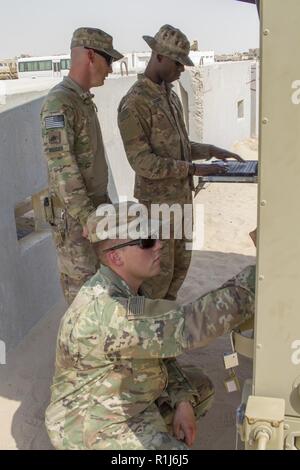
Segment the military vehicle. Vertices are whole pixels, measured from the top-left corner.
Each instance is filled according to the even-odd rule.
[[[299,181],[300,175],[300,159],[298,155],[300,146],[300,58],[297,54],[297,48],[300,43],[300,0],[238,0],[257,4],[260,16],[260,49],[261,56],[260,79],[260,115],[258,201],[257,289],[256,294],[256,310],[253,340],[244,333],[236,332],[233,337],[236,351],[249,357],[253,354],[253,379],[244,384],[241,405],[237,412],[237,424],[240,436],[247,450],[254,449],[300,449],[300,251],[300,227],[298,220],[300,209]]]

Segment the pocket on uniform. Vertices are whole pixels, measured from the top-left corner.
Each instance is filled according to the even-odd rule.
[[[65,210],[61,208],[54,208],[53,212],[54,216],[53,221],[53,234],[56,246],[61,247],[64,243],[66,236],[67,230],[67,226]]]
[[[53,235],[55,244],[57,248],[63,247],[66,236],[66,235],[65,231],[63,229],[56,226],[53,226]]]
[[[167,384],[167,372],[161,360],[157,359],[143,360],[136,359],[132,360],[133,374],[133,379],[134,385],[143,389],[143,393],[149,396],[149,402],[155,399],[157,395],[157,392],[161,393],[165,388]]]

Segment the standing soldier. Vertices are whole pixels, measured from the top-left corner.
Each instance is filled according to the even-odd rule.
[[[125,149],[129,162],[136,173],[134,196],[150,209],[151,204],[180,204],[181,208],[186,204],[192,204],[193,175],[200,176],[226,172],[220,165],[192,164],[193,160],[216,158],[223,160],[229,158],[242,159],[238,156],[216,146],[190,142],[184,122],[182,106],[178,97],[172,89],[171,83],[178,79],[185,65],[192,66],[193,64],[189,57],[190,45],[188,39],[180,30],[165,24],[154,37],[142,36],[152,50],[151,58],[143,76],[137,81],[122,100],[119,106],[118,122]],[[186,276],[191,261],[191,252],[185,249],[186,239],[174,239],[164,240],[161,259],[161,274],[148,281],[145,287],[152,298],[160,298],[175,299],[178,291]]]
[[[68,76],[50,91],[42,108],[41,116],[43,143],[48,166],[49,188],[49,197],[44,201],[47,220],[51,224],[57,249],[62,286],[66,300],[70,304],[81,287],[97,270],[98,262],[90,245],[82,235],[82,231],[88,216],[99,204],[108,201],[107,189],[108,181],[108,172],[100,126],[97,116],[97,109],[92,99],[94,95],[89,92],[92,87],[102,86],[107,75],[112,72],[112,62],[124,57],[113,48],[112,37],[100,29],[88,28],[79,28],[74,32],[71,44],[71,68]]]

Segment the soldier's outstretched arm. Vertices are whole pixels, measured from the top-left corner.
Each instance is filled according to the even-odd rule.
[[[56,195],[60,200],[62,204],[70,214],[74,218],[84,225],[88,216],[94,209],[93,205],[87,194],[86,187],[80,171],[78,165],[74,152],[74,111],[67,106],[55,100],[52,102],[46,102],[41,114],[42,134],[45,155],[47,159],[49,178]]]
[[[167,178],[186,178],[189,172],[189,163],[185,161],[168,158],[163,157],[154,153],[150,144],[151,126],[149,122],[151,115],[147,121],[147,109],[140,110],[132,105],[121,105],[119,109],[118,118],[118,123],[126,154],[129,162],[134,171],[140,176],[155,180]]]
[[[99,314],[102,333],[104,337],[103,348],[104,354],[114,357],[135,358],[165,358],[178,356],[185,350],[205,346],[215,338],[224,334],[253,316],[254,312],[255,266],[250,266],[219,288],[182,307],[178,307],[175,302],[164,300],[154,300],[141,297],[131,297],[129,300],[125,299],[115,300],[113,304],[109,302]]]
[[[191,349],[199,346],[206,346],[211,340],[228,332],[235,327],[243,323],[254,315],[255,287],[255,266],[249,266],[235,277],[225,283],[222,287],[202,296],[195,301],[184,306],[183,307],[185,322],[185,328],[184,333],[188,348]]]
[[[198,160],[208,160],[214,157],[214,158],[219,159],[225,161],[232,158],[238,161],[243,162],[244,160],[238,155],[225,149],[220,148],[210,144],[198,143],[191,141],[191,155],[193,161]]]
[[[210,150],[210,144],[199,143],[191,141],[190,140],[191,148],[191,156],[193,161],[200,160],[207,160],[211,159]]]

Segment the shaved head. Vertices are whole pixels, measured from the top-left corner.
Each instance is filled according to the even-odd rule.
[[[113,239],[107,239],[93,244],[93,247],[98,258],[102,264],[106,265],[110,264],[107,258],[107,252],[103,254],[103,250],[106,250],[122,243],[126,241],[127,240]]]
[[[83,47],[76,47],[71,49],[71,54],[72,66],[74,65],[78,66],[78,63],[82,63],[83,60],[87,60],[87,53],[88,51]]]

